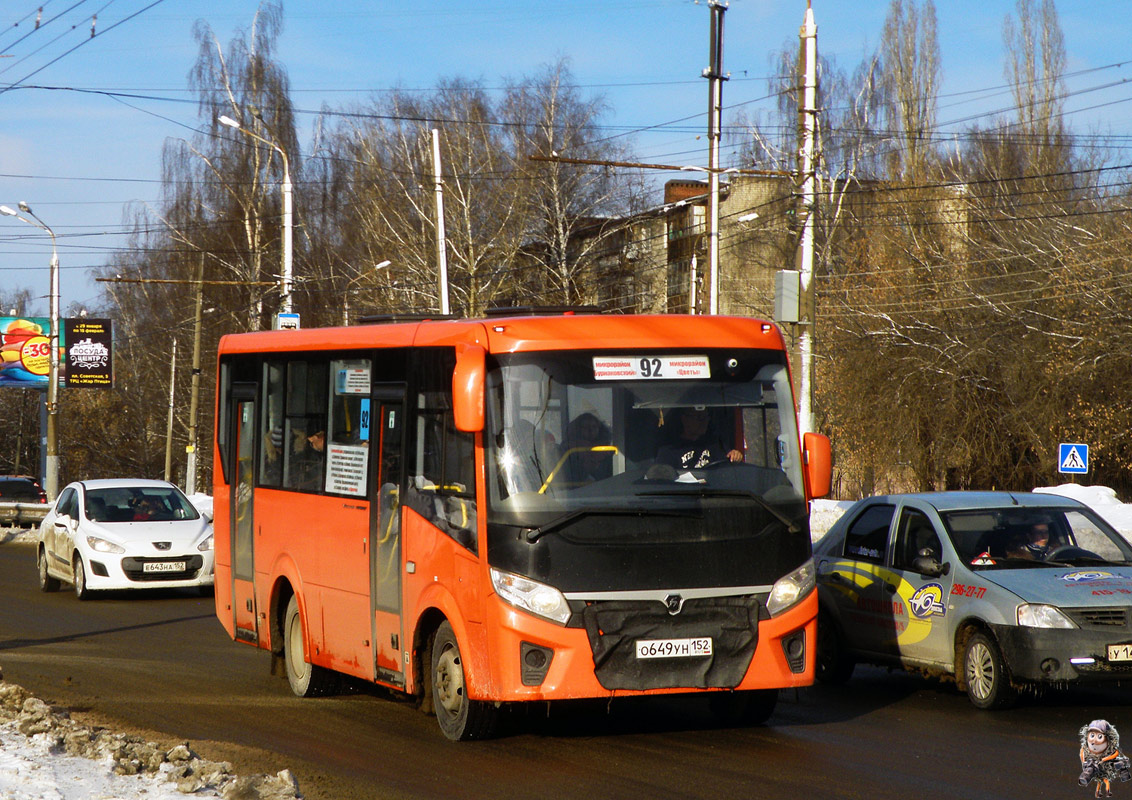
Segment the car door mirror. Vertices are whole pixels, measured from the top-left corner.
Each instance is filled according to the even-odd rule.
[[[70,516],[65,514],[60,514],[54,519],[53,524],[55,528],[65,530],[70,528],[72,520]]]
[[[950,571],[950,563],[945,563],[941,564],[934,551],[925,548],[920,550],[918,555],[912,562],[913,567],[917,573],[924,577],[938,577],[947,575]]]

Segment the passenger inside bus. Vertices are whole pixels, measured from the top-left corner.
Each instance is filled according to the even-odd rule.
[[[296,439],[296,446],[298,450],[292,462],[291,474],[295,477],[294,487],[306,490],[316,490],[321,488],[325,461],[325,431],[320,429],[305,436],[303,440]]]
[[[566,482],[575,484],[586,483],[607,478],[612,475],[612,449],[599,449],[610,444],[611,439],[609,429],[594,413],[584,412],[569,423],[563,449],[563,456],[567,459],[564,466]]]
[[[714,429],[711,411],[703,405],[681,408],[676,416],[680,432],[669,442],[658,449],[656,463],[665,464],[679,470],[702,468],[714,463],[743,461],[743,452],[729,447]]]

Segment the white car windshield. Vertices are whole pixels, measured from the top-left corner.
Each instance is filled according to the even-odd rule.
[[[89,520],[102,523],[179,521],[197,519],[199,514],[182,492],[172,487],[110,487],[95,489],[88,489],[85,496],[84,511]]]

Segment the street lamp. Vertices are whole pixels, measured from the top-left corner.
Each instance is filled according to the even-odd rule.
[[[244,127],[237,120],[222,114],[217,121],[271,147],[280,155],[283,165],[282,199],[283,203],[282,234],[282,264],[280,313],[287,314],[292,313],[292,188],[289,167],[289,161],[285,150],[276,142],[263,137]]]
[[[49,341],[49,373],[46,400],[47,421],[46,426],[45,489],[49,500],[55,500],[58,492],[59,461],[57,435],[59,360],[59,316],[59,264],[56,245],[56,237],[52,229],[34,214],[26,202],[20,200],[18,207],[26,217],[7,206],[0,206],[0,214],[12,217],[49,233],[52,243],[52,253],[50,263],[50,317],[51,333]]]
[[[351,290],[351,286],[369,273],[365,272],[360,272],[355,277],[348,281],[343,292],[343,325],[348,327],[350,318],[349,305],[349,293]],[[375,273],[391,265],[391,261],[386,259],[373,266],[372,271]]]

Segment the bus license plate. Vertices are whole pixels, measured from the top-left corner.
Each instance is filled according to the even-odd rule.
[[[1128,662],[1132,661],[1132,644],[1117,644],[1115,645],[1108,645],[1107,649],[1109,662]]]
[[[142,566],[143,572],[181,572],[185,570],[185,561],[167,561],[165,562],[145,562]]]
[[[709,637],[655,640],[636,640],[636,655],[638,659],[711,656],[713,652],[713,640]]]

